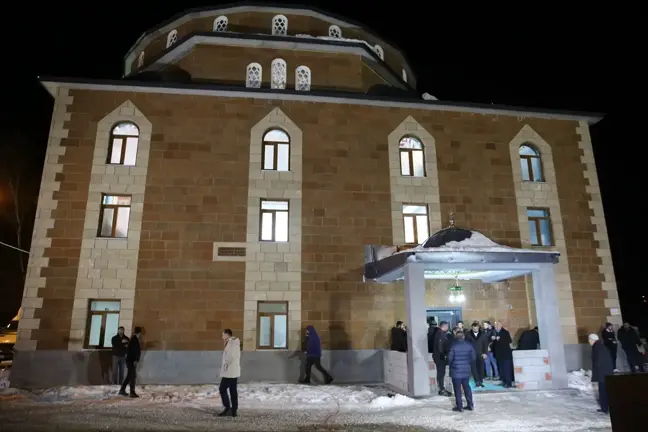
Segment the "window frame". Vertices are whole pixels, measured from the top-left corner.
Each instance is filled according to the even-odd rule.
[[[401,177],[423,178],[427,178],[426,161],[425,149],[425,145],[421,139],[413,135],[404,135],[399,139],[398,143],[398,147],[399,153],[398,152],[400,172]],[[423,171],[423,176],[414,176],[413,152],[421,152],[422,157]],[[402,141],[407,138],[414,139],[421,144],[421,148],[419,149],[403,148],[400,146]],[[403,174],[403,168],[402,153],[407,153],[410,172],[412,174]]]
[[[256,346],[258,350],[289,350],[289,310],[289,301],[265,301],[257,301],[257,311]],[[274,347],[274,316],[279,315],[286,315],[286,347]],[[261,317],[270,317],[270,346],[263,346],[260,344],[261,332]],[[285,313],[268,312],[260,312],[261,304],[278,304],[285,305],[286,311]]]
[[[101,345],[105,339],[106,329],[105,323],[108,315],[115,314],[118,316],[118,328],[120,323],[121,307],[121,300],[113,299],[88,299],[88,312],[86,318],[86,328],[83,345],[84,349],[93,350],[111,350],[112,346],[108,347],[100,346],[91,346],[89,342],[92,323],[92,317],[96,315],[102,315],[102,322],[99,340]],[[92,302],[102,302],[100,301],[113,302],[119,302],[119,311],[92,311]]]
[[[98,238],[107,239],[128,239],[128,231],[130,227],[130,223],[132,214],[129,215],[129,219],[127,231],[125,237],[119,237],[115,236],[116,224],[116,220],[118,215],[118,211],[114,211],[113,214],[112,229],[111,236],[106,236],[102,235],[102,230],[104,213],[105,209],[109,208],[113,209],[124,208],[128,208],[132,210],[132,195],[128,194],[122,194],[102,193],[101,196],[98,228],[97,235]],[[105,196],[114,197],[130,198],[130,203],[128,206],[124,205],[114,204],[103,204]]]
[[[407,246],[419,245],[425,241],[425,238],[422,242],[418,242],[418,229],[416,217],[420,216],[425,216],[426,220],[428,234],[427,232],[426,240],[430,235],[429,205],[424,203],[401,203],[401,213],[403,221],[403,238]],[[406,238],[405,221],[407,217],[413,218],[414,237],[415,237],[414,243],[408,243]],[[406,206],[418,206],[425,207],[426,214],[405,213],[403,207]]]
[[[109,138],[109,143],[106,161],[106,165],[119,166],[125,166],[127,167],[136,166],[137,162],[137,151],[139,150],[140,136],[140,130],[138,125],[131,121],[120,121],[112,126]],[[137,138],[135,157],[135,165],[124,165],[126,150],[127,138]],[[138,131],[138,135],[115,135],[115,129],[119,126],[124,124],[129,124],[135,127]],[[118,163],[111,162],[115,140],[117,138],[121,139],[122,147],[121,146],[120,162]]]
[[[276,127],[272,127],[264,132],[262,136],[262,144],[261,171],[280,172],[291,172],[291,155],[292,151],[291,144],[291,137],[289,133],[284,130]],[[278,170],[278,149],[280,144],[288,145],[288,166],[287,170],[283,171]],[[280,131],[287,135],[288,139],[288,143],[277,141],[266,140],[266,136],[271,132],[276,130]],[[273,153],[273,168],[265,168],[266,149],[266,145],[271,145]]]
[[[290,201],[286,199],[279,199],[261,198],[259,208],[259,241],[265,243],[288,243],[290,240]],[[288,226],[286,227],[287,237],[287,241],[280,241],[276,240],[276,212],[286,212],[287,216]],[[270,213],[273,215],[272,224],[272,240],[266,240],[262,239],[263,229],[263,213]],[[273,202],[285,202],[288,206],[288,210],[266,210],[262,209],[264,201]]]
[[[536,237],[541,244],[533,244],[531,241],[531,234],[529,238],[529,241],[533,247],[551,247],[555,246],[555,240],[553,230],[553,226],[551,218],[551,212],[549,208],[543,207],[526,207],[527,219],[528,222],[533,222],[535,227]],[[542,244],[542,233],[540,221],[544,221],[542,220],[547,220],[549,229],[549,244]],[[533,210],[546,212],[546,217],[530,216],[528,214],[530,210],[533,211]]]
[[[524,143],[518,147],[518,155],[521,161],[525,161],[529,175],[529,180],[524,179],[524,172],[521,168],[521,179],[523,182],[534,183],[542,183],[546,182],[543,163],[540,151],[533,145],[529,143]],[[532,160],[534,159],[538,159],[540,172],[540,180],[534,180],[534,172]],[[520,154],[520,150],[524,147],[527,147],[533,150],[537,154],[533,155],[524,155]]]

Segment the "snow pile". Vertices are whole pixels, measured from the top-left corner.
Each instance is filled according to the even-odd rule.
[[[7,389],[8,389],[10,384],[9,377],[10,371],[6,369],[2,369],[1,371],[0,369],[0,390]]]
[[[368,388],[360,386],[315,386],[288,384],[277,384],[258,383],[239,385],[239,402],[241,406],[271,409],[290,407],[294,409],[371,409],[375,410],[414,405],[419,402],[400,394],[394,397],[380,396]],[[175,386],[156,385],[138,387],[137,391],[143,401],[167,402],[181,404],[195,404],[220,405],[220,397],[217,385]],[[117,386],[98,386],[59,387],[46,390],[38,395],[39,401],[50,402],[81,400],[105,400],[110,399],[123,400],[117,394]],[[21,391],[14,389],[0,390],[0,396],[14,394]]]
[[[573,388],[585,393],[590,393],[593,391],[591,379],[591,371],[588,371],[581,369],[582,370],[570,372],[568,376],[568,384],[570,388]]]
[[[472,236],[459,242],[455,241],[448,242],[444,246],[432,248],[426,248],[421,245],[412,249],[409,249],[403,252],[417,251],[426,252],[447,252],[451,251],[468,252],[536,252],[555,253],[554,251],[522,249],[499,245],[477,231],[471,231]]]
[[[427,100],[439,100],[436,97],[426,92],[422,94],[422,99]]]

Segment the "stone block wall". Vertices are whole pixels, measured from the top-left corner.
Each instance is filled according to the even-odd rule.
[[[516,388],[527,390],[540,390],[552,388],[552,375],[548,350],[527,350],[523,351],[515,350],[513,353],[514,375]]]
[[[391,387],[395,390],[407,394],[409,390],[407,354],[405,353],[389,350],[385,350],[383,363],[384,367],[384,380],[385,384]]]

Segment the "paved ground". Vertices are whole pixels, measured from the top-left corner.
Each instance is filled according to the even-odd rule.
[[[216,417],[220,409],[217,404],[193,403],[176,404],[157,401],[112,399],[104,400],[77,400],[70,402],[44,402],[28,398],[0,397],[0,431],[43,431],[47,430],[84,431],[114,430],[119,431],[249,431],[260,432],[271,431],[294,432],[376,431],[393,432],[514,432],[518,431],[559,432],[611,431],[609,419],[595,412],[596,403],[573,392],[559,393],[529,393],[510,395],[480,394],[476,399],[477,408],[476,412],[452,413],[450,400],[443,398],[433,398],[418,406],[377,411],[363,411],[347,412],[329,408],[314,410],[284,408],[271,410],[242,409],[237,419]]]

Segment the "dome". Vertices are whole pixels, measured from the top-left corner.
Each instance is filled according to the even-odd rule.
[[[453,226],[440,230],[427,239],[420,247],[425,248],[433,248],[465,246],[480,247],[495,247],[500,246],[479,232],[459,228]]]

